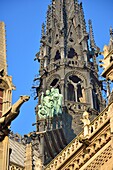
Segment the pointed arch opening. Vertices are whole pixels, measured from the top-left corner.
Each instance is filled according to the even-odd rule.
[[[82,102],[80,100],[82,96],[82,91],[81,84],[78,84],[77,89],[77,101],[80,102]]]
[[[53,87],[56,86],[57,82],[58,84],[59,79],[57,78],[55,78],[50,85],[51,86]]]
[[[61,91],[59,83],[60,80],[57,78],[56,78],[51,82],[50,87],[58,88],[59,89],[59,93],[61,93]]]
[[[68,58],[72,58],[76,56],[77,56],[77,54],[73,48],[70,48],[69,52],[68,53]]]
[[[69,83],[68,86],[67,95],[67,99],[70,101],[75,101],[77,99],[75,99],[74,86],[73,85]]]
[[[93,79],[91,79],[91,83],[93,87],[92,92],[93,104],[93,108],[99,112],[100,112],[100,104],[99,95],[99,91],[98,87]]]
[[[93,87],[92,93],[93,97],[93,106],[95,110],[100,111],[99,102],[98,95],[94,86]]]
[[[82,80],[78,77],[74,75],[72,75],[68,77],[67,82],[68,82],[67,87],[67,100],[71,101],[82,102],[83,102],[82,86]]]
[[[54,60],[55,61],[61,59],[61,56],[59,50],[57,50]]]

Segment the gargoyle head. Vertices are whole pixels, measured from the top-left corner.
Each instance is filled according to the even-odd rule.
[[[23,96],[20,96],[20,99],[25,102],[29,100],[30,98],[30,96],[25,95],[21,95]]]

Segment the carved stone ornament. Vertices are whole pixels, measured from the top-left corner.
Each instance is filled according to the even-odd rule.
[[[36,159],[35,170],[42,170],[42,166],[43,167],[41,159],[38,159],[37,161]]]
[[[9,134],[10,130],[9,128],[11,123],[19,114],[20,108],[23,103],[29,100],[30,97],[28,96],[20,96],[20,99],[11,106],[3,115],[0,119],[0,141],[2,141],[6,135],[7,136]]]

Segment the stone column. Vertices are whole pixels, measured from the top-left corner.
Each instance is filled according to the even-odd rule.
[[[2,111],[3,109],[2,115],[6,110],[6,90],[4,90],[3,93],[3,102]]]
[[[64,48],[65,47],[61,48],[61,59],[64,59]]]
[[[42,162],[40,158],[36,160],[35,169],[33,170],[42,170],[43,168]]]
[[[92,109],[93,107],[93,97],[92,90],[93,88],[91,84],[90,87],[86,88],[85,90],[87,95],[86,98],[88,103],[90,103]],[[90,96],[90,97],[89,98],[89,96]]]
[[[43,165],[44,163],[44,134],[40,134],[40,159],[42,162]]]
[[[61,87],[61,93],[63,96],[62,103],[63,107],[64,106],[66,97],[67,96],[66,91],[67,91],[67,87],[64,88],[64,79],[61,79],[60,85]],[[63,94],[64,94],[65,95],[63,95]]]
[[[66,101],[67,101],[67,97],[68,89],[68,84],[66,84],[68,83],[64,84],[64,90],[63,101],[64,103],[62,103],[64,107],[65,104],[65,100]],[[65,98],[64,96],[65,94]],[[62,94],[63,94],[63,93],[62,92]]]
[[[82,93],[83,103],[86,103],[86,96],[84,87],[82,85],[81,89],[82,87]]]
[[[2,142],[0,142],[0,170],[8,170],[9,168],[9,140],[7,136],[6,136]]]
[[[85,63],[87,67],[87,61],[88,63],[87,58],[87,49],[85,49],[86,48],[88,47],[85,47],[84,47],[84,51],[83,52]],[[86,42],[85,45],[86,46]]]
[[[32,162],[32,155],[33,157],[32,148],[32,144],[30,143],[26,145],[26,149],[25,160],[25,170],[32,170],[32,165],[33,167]]]
[[[46,81],[46,76],[44,74],[43,78],[42,91],[45,92],[47,87],[46,86],[47,82]]]
[[[75,102],[78,102],[77,99],[78,98],[77,93],[77,84],[74,85],[75,98]]]

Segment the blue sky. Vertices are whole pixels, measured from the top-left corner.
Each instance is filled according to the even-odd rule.
[[[14,121],[11,126],[11,128],[15,133],[26,134],[35,129],[32,125],[35,121],[35,108],[37,100],[34,101],[33,92],[31,89],[33,82],[34,76],[38,73],[39,69],[39,65],[37,61],[34,61],[35,55],[39,50],[40,42],[41,28],[42,22],[44,22],[46,18],[46,13],[47,7],[50,3],[50,0],[0,0],[0,21],[4,21],[6,25],[7,52],[8,74],[13,77],[13,83],[16,87],[16,89],[13,93],[13,99],[12,103],[16,102],[20,95],[30,95],[30,100],[21,107],[20,114]],[[111,25],[113,27],[113,0],[102,1],[104,0],[82,0],[87,25],[88,27],[88,19],[91,19],[93,23],[93,27],[95,39],[97,45],[102,51],[104,44],[109,44],[109,29]]]

